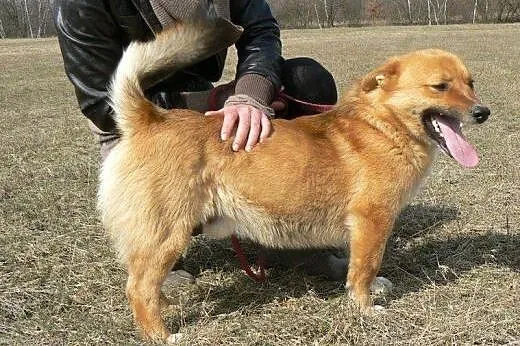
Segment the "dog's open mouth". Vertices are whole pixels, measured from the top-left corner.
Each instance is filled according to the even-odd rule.
[[[462,133],[461,128],[461,122],[455,117],[448,114],[448,112],[444,112],[438,109],[433,109],[431,108],[424,111],[422,116],[422,120],[428,135],[450,156],[455,159],[458,163],[467,168],[474,167],[478,164],[479,160],[478,155],[473,145],[469,143]]]

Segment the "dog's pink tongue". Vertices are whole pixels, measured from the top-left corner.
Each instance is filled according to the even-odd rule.
[[[440,129],[443,135],[448,149],[453,158],[463,166],[468,168],[475,167],[479,161],[478,155],[475,149],[464,137],[460,129],[460,123],[456,120],[443,117],[436,117],[436,121],[438,122]]]

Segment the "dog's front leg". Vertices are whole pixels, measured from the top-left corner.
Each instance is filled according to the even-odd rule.
[[[380,268],[381,263],[388,237],[391,231],[393,222],[388,219],[364,213],[354,213],[348,218],[350,254],[349,266],[346,285],[349,290],[349,294],[364,312],[372,307],[372,300],[370,296],[370,289]]]

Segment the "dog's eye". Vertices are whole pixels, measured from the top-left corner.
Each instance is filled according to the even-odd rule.
[[[474,81],[472,80],[471,79],[468,83],[469,87],[472,89],[474,89]]]
[[[449,87],[449,84],[445,82],[437,84],[430,86],[433,88],[438,91],[447,91]]]

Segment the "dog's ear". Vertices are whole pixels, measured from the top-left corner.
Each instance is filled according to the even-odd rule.
[[[377,88],[387,89],[391,83],[397,76],[399,72],[399,61],[396,59],[392,59],[387,62],[382,66],[366,75],[360,82],[362,90],[366,92],[369,92]]]

